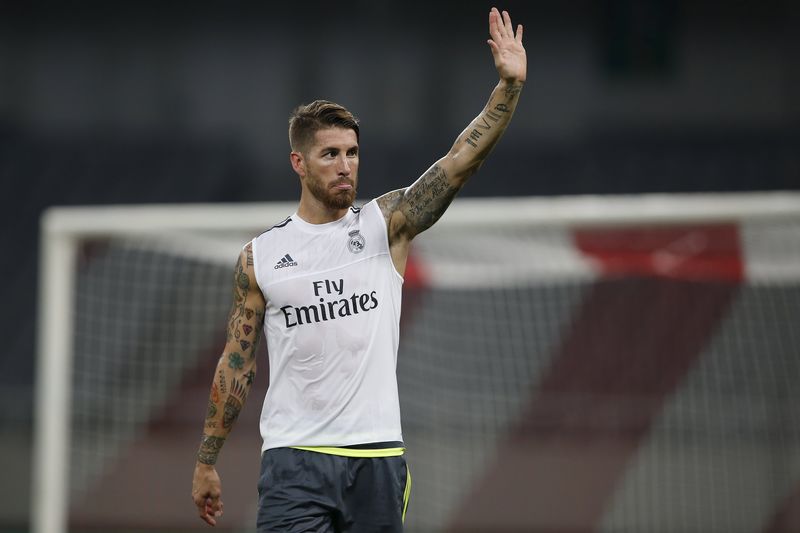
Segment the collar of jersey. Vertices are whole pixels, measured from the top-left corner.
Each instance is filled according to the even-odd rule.
[[[291,217],[292,221],[297,223],[297,227],[303,231],[317,234],[324,233],[339,228],[348,224],[356,214],[349,207],[345,215],[339,219],[331,222],[320,224],[313,224],[303,220],[296,211]]]

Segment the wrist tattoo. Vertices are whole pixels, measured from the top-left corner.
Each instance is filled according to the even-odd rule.
[[[504,93],[507,98],[512,98],[519,95],[523,87],[523,83],[515,83],[505,87]]]
[[[203,436],[200,448],[197,454],[197,458],[198,462],[209,465],[213,465],[216,463],[218,455],[225,441],[225,437],[220,437],[204,435]]]

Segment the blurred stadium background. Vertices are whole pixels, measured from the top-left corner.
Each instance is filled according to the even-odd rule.
[[[438,157],[482,106],[496,78],[485,42],[487,2],[221,3],[137,2],[3,3],[0,26],[0,177],[2,181],[2,285],[5,298],[0,326],[5,348],[0,352],[0,468],[7,481],[1,487],[0,532],[28,531],[30,506],[39,218],[48,205],[80,205],[295,201],[299,189],[287,161],[286,119],[296,104],[323,97],[345,104],[362,119],[361,198],[406,185]],[[630,0],[530,1],[501,4],[524,26],[531,74],[514,122],[484,168],[463,192],[468,197],[799,190],[800,186],[800,3],[790,1]],[[602,393],[632,355],[623,352],[582,377],[574,372],[587,333],[548,351],[550,330],[566,319],[590,329],[593,315],[630,320],[636,313],[624,295],[634,285],[669,309],[672,298],[698,306],[701,327],[676,347],[682,363],[668,367],[666,385],[643,370],[626,374],[616,391],[631,393],[635,383],[652,385],[662,399],[680,385],[702,405],[710,378],[720,395],[751,413],[766,412],[770,422],[757,437],[790,447],[770,459],[765,485],[740,490],[742,506],[710,525],[686,511],[677,523],[614,515],[607,492],[616,487],[616,503],[639,494],[654,500],[662,493],[647,491],[654,472],[640,465],[622,487],[619,464],[633,459],[624,453],[599,474],[570,463],[587,477],[567,482],[540,476],[511,485],[520,500],[502,498],[514,463],[496,465],[497,478],[486,475],[450,518],[429,515],[454,530],[492,528],[481,517],[511,516],[517,530],[573,533],[593,531],[731,531],[800,532],[800,490],[797,483],[797,380],[797,284],[776,294],[745,290],[739,299],[725,283],[680,298],[687,286],[635,279],[561,288],[546,299],[516,292],[505,301],[550,302],[539,311],[551,321],[538,329],[541,351],[562,356],[539,389],[556,394],[584,386]],[[102,483],[84,488],[86,500],[74,516],[76,527],[97,531],[189,531],[202,528],[188,497],[191,469],[217,346],[210,331],[206,355],[175,378],[180,383],[141,429],[148,444],[138,454],[107,466],[98,461]],[[697,438],[723,456],[731,425],[707,426],[702,415],[687,421],[675,405],[657,425],[652,404],[634,422],[615,420],[599,430],[584,420],[560,422],[565,406],[521,401],[532,423],[513,428],[507,437],[518,454],[531,434],[588,443],[571,450],[586,461],[603,454],[604,437],[625,434],[635,443],[666,430],[647,453],[668,455],[672,438]],[[224,475],[230,529],[247,532],[251,503],[259,392],[254,393],[224,454],[232,464]],[[704,367],[690,379],[686,371],[706,344],[713,357],[747,359],[738,335],[751,327],[768,348],[767,366],[782,374],[746,381],[759,370],[719,363],[727,380],[713,381],[716,366]],[[425,309],[462,312],[477,303],[446,291],[426,293],[418,287],[409,293],[412,322],[406,322],[409,349],[426,338],[415,330],[427,321]],[[716,471],[718,485],[691,484],[693,492],[730,491],[751,479],[738,470],[733,483],[725,466],[748,461],[734,452],[720,463],[700,453],[695,470]],[[526,520],[527,489],[533,501],[552,492],[566,497],[535,530]],[[451,465],[440,447],[417,452],[443,467],[442,475],[459,476],[458,464],[475,466],[469,456]],[[454,343],[460,330],[500,337],[495,329],[466,322],[452,325],[456,332],[422,344]],[[125,264],[125,248],[93,264],[99,269]],[[405,404],[406,425],[425,418],[424,406]],[[781,301],[776,320],[766,311],[758,319],[780,327],[755,326],[752,309],[774,310]],[[542,452],[527,464],[535,471],[552,464]],[[717,321],[727,320],[730,335],[713,337]],[[688,488],[661,471],[658,483]],[[738,519],[740,514],[764,516],[759,526]],[[735,437],[752,438],[749,417]],[[459,398],[438,398],[445,405],[458,405]],[[223,266],[207,275],[227,277]],[[413,398],[413,383],[400,383]],[[75,339],[92,345],[91,335]]]

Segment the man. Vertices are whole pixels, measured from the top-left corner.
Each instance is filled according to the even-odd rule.
[[[484,109],[459,136],[450,151],[408,188],[390,192],[359,208],[353,207],[358,181],[359,123],[345,108],[322,100],[297,108],[290,120],[291,166],[300,178],[302,192],[297,212],[250,242],[241,252],[234,274],[233,304],[227,330],[227,342],[212,385],[204,432],[194,473],[192,496],[202,519],[212,526],[222,513],[221,484],[214,466],[223,443],[242,407],[256,371],[255,346],[264,325],[269,348],[270,382],[260,422],[263,439],[258,518],[258,532],[350,531],[355,532],[401,531],[410,489],[410,475],[404,460],[395,369],[397,356],[402,279],[412,239],[437,221],[469,177],[479,168],[508,125],[527,75],[521,25],[514,31],[509,14],[492,8],[489,15],[489,44],[500,79]]]

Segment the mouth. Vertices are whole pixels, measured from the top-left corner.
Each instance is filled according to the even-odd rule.
[[[351,183],[347,182],[335,182],[331,187],[336,190],[351,190],[353,187]]]

